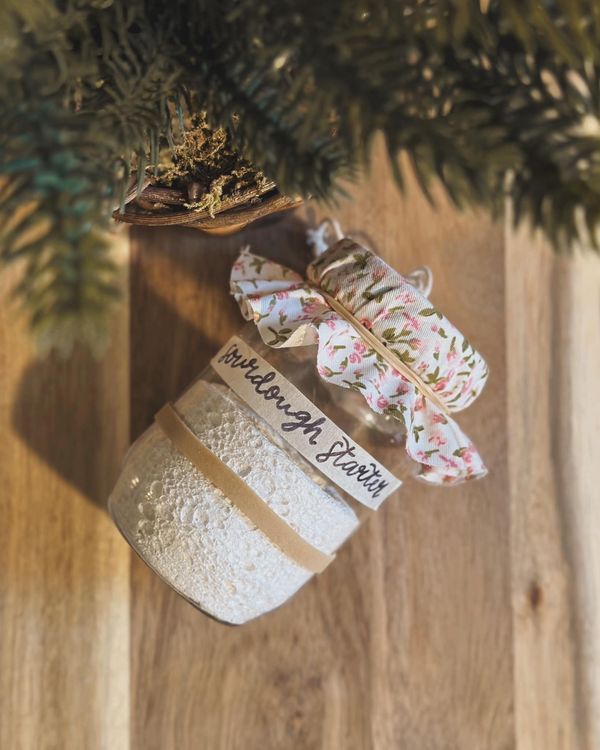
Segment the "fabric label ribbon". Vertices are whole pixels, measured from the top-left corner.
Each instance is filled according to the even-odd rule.
[[[321,472],[355,499],[371,509],[377,509],[384,499],[398,488],[402,483],[338,427],[288,380],[242,340],[234,335],[211,360],[211,365],[225,383],[282,437]]]
[[[285,554],[297,564],[313,573],[320,573],[332,562],[335,556],[326,554],[309,543],[302,537],[276,513],[233,471],[210,450],[202,442],[188,426],[173,406],[169,402],[155,416],[156,423],[177,449],[210,481],[221,491],[224,495],[250,522],[255,525]]]

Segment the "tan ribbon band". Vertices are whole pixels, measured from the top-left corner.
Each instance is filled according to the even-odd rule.
[[[313,573],[320,573],[333,561],[334,556],[324,553],[306,541],[284,521],[233,471],[212,452],[208,449],[184,422],[172,405],[168,402],[155,416],[156,423],[182,454],[225,495],[247,519],[256,526],[287,556],[300,566]]]
[[[366,343],[392,367],[399,372],[416,387],[421,394],[427,398],[446,414],[450,414],[448,408],[430,386],[426,383],[391,351],[365,326],[337,300],[318,286],[318,291],[326,300],[331,307],[352,326]]]

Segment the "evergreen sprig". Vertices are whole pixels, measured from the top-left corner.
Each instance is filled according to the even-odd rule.
[[[185,109],[204,110],[212,126],[227,128],[233,146],[286,192],[332,199],[342,179],[353,176],[368,160],[373,134],[383,132],[397,180],[402,184],[405,155],[427,195],[433,178],[440,180],[457,206],[479,204],[498,214],[510,196],[516,220],[527,217],[560,248],[582,237],[596,248],[600,212],[600,7],[595,0],[408,0],[396,3],[362,0],[171,0],[5,0],[0,9],[0,258],[5,263],[21,261],[24,273],[17,292],[37,333],[67,341],[99,324],[115,294],[115,272],[100,234],[121,197],[134,161],[139,172],[156,163],[158,151],[176,137]]]

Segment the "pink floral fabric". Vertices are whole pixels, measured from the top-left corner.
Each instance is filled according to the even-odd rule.
[[[276,348],[318,343],[317,368],[320,376],[328,382],[360,392],[373,411],[392,416],[402,421],[407,429],[406,452],[419,465],[419,477],[435,484],[454,483],[485,475],[486,469],[475,447],[452,418],[418,390],[411,382],[373,350],[350,324],[329,306],[320,289],[336,299],[430,387],[450,412],[461,411],[480,394],[488,374],[486,363],[460,332],[407,281],[377,256],[349,239],[342,239],[307,267],[307,281],[290,269],[244,250],[232,268],[231,289],[246,319],[254,320],[265,343]]]

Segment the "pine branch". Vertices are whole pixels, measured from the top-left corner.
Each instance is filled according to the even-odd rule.
[[[315,196],[322,199],[329,198],[336,192],[338,179],[343,176],[350,177],[351,171],[346,152],[340,141],[332,135],[331,126],[320,109],[310,133],[306,134],[306,123],[315,110],[309,111],[294,94],[291,86],[272,68],[272,61],[259,66],[251,55],[230,44],[212,48],[209,59],[200,61],[186,75],[186,83],[207,112],[212,123],[227,128],[238,150],[250,161],[256,164],[272,178],[284,192]]]
[[[173,28],[157,13],[158,28],[153,32],[144,16],[136,21],[136,14],[118,5],[106,11],[81,8],[51,15],[45,22],[34,23],[16,40],[22,44],[21,60],[25,62],[26,77],[7,65],[0,80],[3,101],[17,101],[17,105],[0,109],[0,177],[4,176],[4,190],[0,198],[0,261],[5,264],[19,261],[24,274],[14,292],[29,317],[34,334],[49,346],[56,345],[67,350],[78,337],[97,342],[106,331],[111,304],[117,295],[116,269],[110,259],[102,231],[107,226],[122,183],[128,177],[130,160],[136,156],[139,164],[150,152],[157,154],[157,142],[170,131],[172,117],[168,104],[179,96],[177,64],[169,53]],[[33,211],[20,211],[24,206],[35,206]]]
[[[62,110],[44,102],[39,108],[19,109],[5,113],[0,119],[0,175],[4,176],[3,190],[0,196],[0,210],[4,219],[0,236],[0,260],[5,264],[19,263],[22,267],[22,279],[14,291],[22,308],[29,316],[33,332],[43,345],[56,345],[68,351],[75,340],[81,338],[94,342],[105,331],[110,304],[118,296],[115,281],[116,268],[110,259],[107,246],[99,231],[106,222],[106,211],[102,206],[110,197],[108,189],[104,196],[98,194],[98,185],[103,175],[106,187],[112,178],[111,169],[105,169],[105,175],[98,174],[98,162],[79,156],[91,150],[84,131],[74,133],[69,117],[67,131]]]
[[[145,164],[155,164],[160,147],[173,142],[185,107],[206,111],[210,124],[227,128],[233,146],[286,192],[332,199],[343,177],[352,176],[367,163],[372,135],[382,131],[400,185],[405,153],[425,194],[438,178],[457,205],[477,204],[499,214],[507,195],[513,199],[516,219],[529,218],[558,248],[582,237],[595,244],[600,224],[600,7],[596,0],[409,0],[398,4],[372,0],[173,0],[167,6],[160,0],[85,0],[75,3],[52,0],[4,0],[0,14],[0,262],[21,262],[25,271],[18,292],[37,331],[74,331],[74,321],[100,321],[115,293],[114,272],[97,230],[105,226],[134,160],[141,175]]]
[[[260,13],[247,0],[219,5],[220,18],[236,40],[236,55],[266,69],[284,58],[291,78],[308,82],[295,103],[307,124],[318,120],[323,112],[335,112],[336,138],[342,142],[341,160],[352,166],[366,162],[371,135],[383,130],[399,182],[403,182],[397,156],[406,151],[423,190],[428,193],[431,177],[439,178],[457,205],[480,204],[497,213],[503,205],[508,177],[512,177],[510,195],[517,204],[516,216],[527,215],[558,246],[579,238],[581,225],[576,216],[581,213],[595,245],[598,222],[598,135],[598,61],[598,12],[595,3],[580,3],[577,12],[566,12],[567,3],[531,3],[520,11],[520,24],[514,4],[491,2],[487,14],[474,2],[434,2],[407,4],[305,2],[299,10],[295,4],[262,4]],[[271,75],[262,97],[283,101],[288,83]],[[245,114],[243,102],[238,103],[241,119]]]

